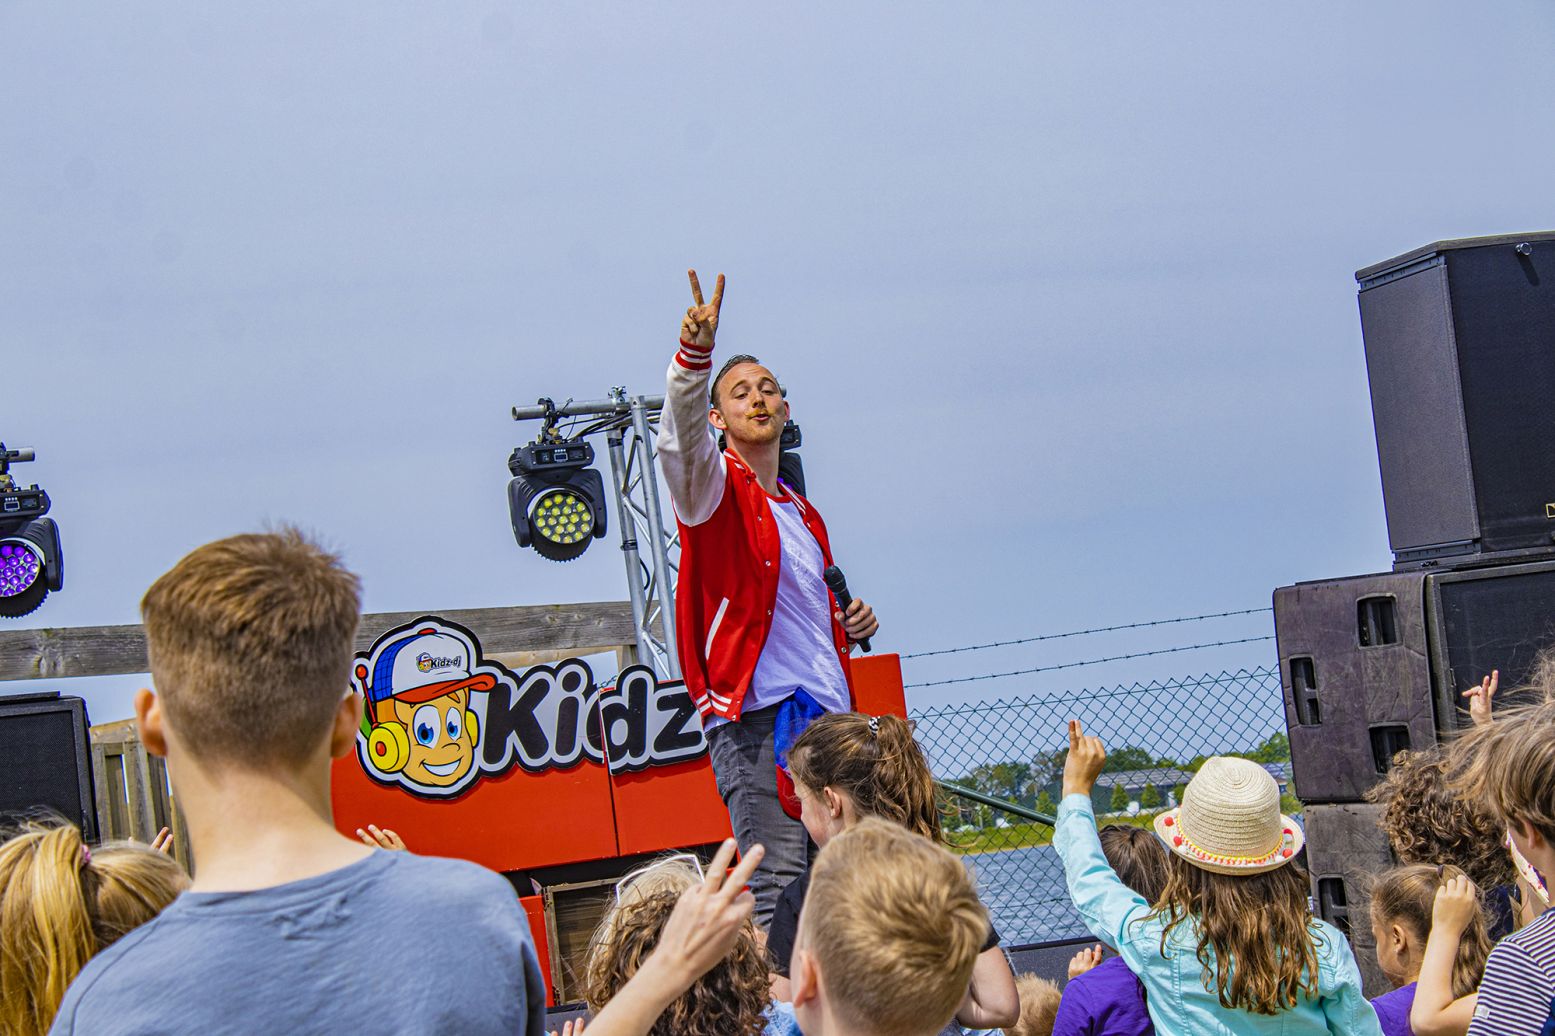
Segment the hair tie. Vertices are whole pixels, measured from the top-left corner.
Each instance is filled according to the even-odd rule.
[[[89,847],[83,843],[82,850],[82,859],[81,863],[82,867],[90,866],[91,861],[91,855]]]
[[[879,732],[879,722],[877,717],[873,716],[868,716],[868,725],[871,735],[877,737]]]

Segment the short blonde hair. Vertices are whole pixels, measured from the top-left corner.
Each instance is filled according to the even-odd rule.
[[[817,857],[799,924],[797,945],[812,953],[824,978],[830,1010],[862,1031],[886,1034],[937,1031],[949,1021],[967,993],[974,963],[990,932],[988,916],[961,861],[945,849],[888,821],[869,817],[829,841]]]
[[[41,1036],[48,1031],[66,990],[90,958],[160,912],[187,887],[188,878],[172,858],[143,846],[126,843],[108,844],[87,854],[78,828],[63,824],[56,826],[31,825],[0,846],[0,1031],[11,1036]]]
[[[1549,842],[1555,843],[1555,700],[1508,710],[1497,715],[1492,723],[1472,729],[1453,744],[1449,756],[1450,785],[1472,800],[1478,801],[1509,825],[1526,821]]]
[[[1022,974],[1015,979],[1020,1003],[1019,1021],[1012,1027],[1004,1029],[1005,1036],[1052,1036],[1061,995],[1060,989],[1054,982],[1032,974]]]
[[[360,606],[360,580],[297,530],[289,528],[275,533],[239,535],[200,546],[153,583],[141,602],[151,667],[163,705],[180,743],[202,761],[262,768],[298,765],[318,748],[347,689]]]
[[[612,904],[590,940],[583,978],[585,1000],[596,1013],[626,985],[657,945],[663,928],[683,892],[701,880],[691,865],[671,860],[653,866],[619,889],[617,901]],[[766,1025],[765,1013],[770,1000],[770,978],[766,955],[752,923],[746,920],[730,952],[703,975],[665,1009],[649,1031],[649,1036],[760,1036]]]

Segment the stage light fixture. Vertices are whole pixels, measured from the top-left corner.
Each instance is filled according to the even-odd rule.
[[[35,484],[29,487],[18,486],[8,471],[12,463],[34,460],[33,450],[9,450],[0,442],[0,617],[11,618],[25,616],[38,608],[49,592],[61,589],[63,582],[63,556],[56,522],[45,516],[51,505],[48,494]]]
[[[513,476],[508,488],[511,522],[515,538],[520,547],[532,547],[542,556],[557,562],[569,561],[583,554],[592,539],[605,536],[607,522],[602,474],[590,467],[595,454],[591,445],[583,440],[550,441],[542,440],[513,450],[508,463]]]

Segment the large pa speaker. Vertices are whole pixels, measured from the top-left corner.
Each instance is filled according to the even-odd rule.
[[[1486,553],[1509,557],[1555,554],[1555,299],[1555,231],[1438,242],[1356,272],[1359,300],[1389,538],[1398,569],[1433,563],[1448,565],[1483,563]]]
[[[1397,572],[1304,583],[1278,589],[1274,595],[1275,623],[1296,796],[1306,803],[1357,802],[1382,778],[1398,750],[1425,748],[1469,722],[1461,693],[1496,668],[1502,675],[1497,707],[1512,707],[1531,693],[1516,690],[1529,678],[1540,650],[1555,644],[1555,564],[1554,560],[1483,568]]]
[[[1396,864],[1380,824],[1384,806],[1364,803],[1346,804],[1308,805],[1303,813],[1306,859],[1316,914],[1346,934],[1360,968],[1365,996],[1372,998],[1388,991],[1392,987],[1377,962],[1375,937],[1370,923],[1370,892],[1376,877]]]
[[[0,824],[10,827],[26,819],[40,819],[52,814],[79,825],[87,842],[95,842],[99,836],[92,777],[87,711],[83,699],[56,693],[0,697],[0,807]]]

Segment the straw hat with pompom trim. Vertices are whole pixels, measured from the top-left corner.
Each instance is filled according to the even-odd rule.
[[[1303,832],[1293,819],[1281,813],[1278,784],[1260,764],[1234,757],[1213,757],[1206,761],[1184,790],[1182,805],[1156,817],[1153,829],[1171,851],[1199,868],[1223,874],[1255,874],[1276,869],[1288,863],[1303,848]]]

